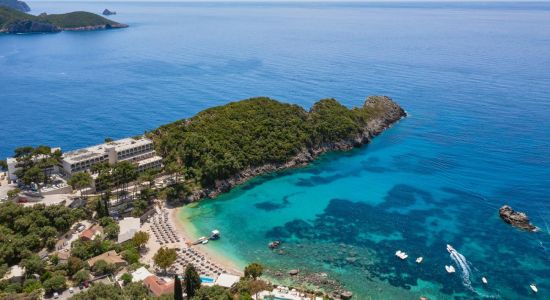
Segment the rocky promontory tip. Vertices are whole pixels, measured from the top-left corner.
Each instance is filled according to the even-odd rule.
[[[537,227],[531,224],[526,214],[522,212],[518,212],[513,210],[510,206],[504,204],[499,210],[499,215],[506,223],[510,224],[515,227],[528,231],[533,232],[537,231]]]

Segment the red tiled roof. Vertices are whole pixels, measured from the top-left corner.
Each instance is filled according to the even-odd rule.
[[[80,238],[83,239],[91,240],[97,234],[95,233],[102,232],[103,230],[103,228],[101,226],[96,224],[96,225],[91,226],[91,227],[84,231],[80,234]]]
[[[165,280],[154,275],[153,275],[146,277],[143,283],[148,288],[151,293],[158,297],[162,295],[172,294],[174,291],[174,282],[167,283]]]

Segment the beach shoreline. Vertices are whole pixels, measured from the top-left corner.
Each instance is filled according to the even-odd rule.
[[[218,252],[211,249],[208,249],[208,245],[197,245],[195,246],[190,246],[195,250],[203,255],[209,259],[209,260],[225,269],[231,274],[242,276],[243,272],[239,266],[238,263],[226,256]],[[169,211],[169,215],[172,222],[175,226],[177,233],[181,235],[186,242],[191,242],[197,239],[197,236],[190,230],[189,226],[193,226],[190,222],[186,222],[180,218],[181,210],[185,208],[181,206],[179,207],[166,207],[165,209]]]

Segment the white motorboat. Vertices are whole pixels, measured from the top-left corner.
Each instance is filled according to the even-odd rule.
[[[210,237],[211,240],[216,240],[220,238],[220,231],[216,229],[212,231]]]
[[[454,267],[453,266],[449,266],[445,265],[445,268],[448,273],[455,273],[456,271]]]
[[[402,250],[397,250],[399,251],[396,251],[395,255],[401,259],[403,260],[409,257],[408,256],[405,252],[400,251]]]
[[[530,284],[530,287],[533,292],[538,293],[538,289],[535,284]]]
[[[206,244],[210,241],[207,239],[204,240],[200,243],[205,244]]]
[[[487,277],[482,277],[482,282],[485,284],[489,283],[488,282],[486,278]]]
[[[420,263],[419,264],[423,261],[423,257],[419,257],[416,259],[416,263]]]

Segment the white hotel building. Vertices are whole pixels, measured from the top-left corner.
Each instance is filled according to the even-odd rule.
[[[150,139],[143,137],[139,138],[127,138],[106,143],[89,147],[67,152],[63,154],[62,165],[63,172],[69,176],[75,173],[85,171],[89,172],[93,165],[106,162],[113,166],[116,162],[127,161],[134,163],[137,167],[137,171],[141,172],[150,169],[162,167],[162,158],[155,153],[153,143]]]
[[[152,140],[145,137],[137,138],[126,138],[102,144],[67,152],[62,155],[61,165],[54,167],[53,173],[58,172],[65,176],[69,177],[78,172],[90,172],[91,167],[96,164],[106,162],[113,166],[116,162],[127,161],[134,163],[136,165],[138,172],[162,167],[162,158],[156,154]],[[17,160],[14,158],[7,158],[8,170],[8,178],[13,181],[17,180],[15,173],[17,169]],[[56,150],[61,148],[53,148],[52,151]],[[34,159],[39,159],[42,157],[37,157]]]

